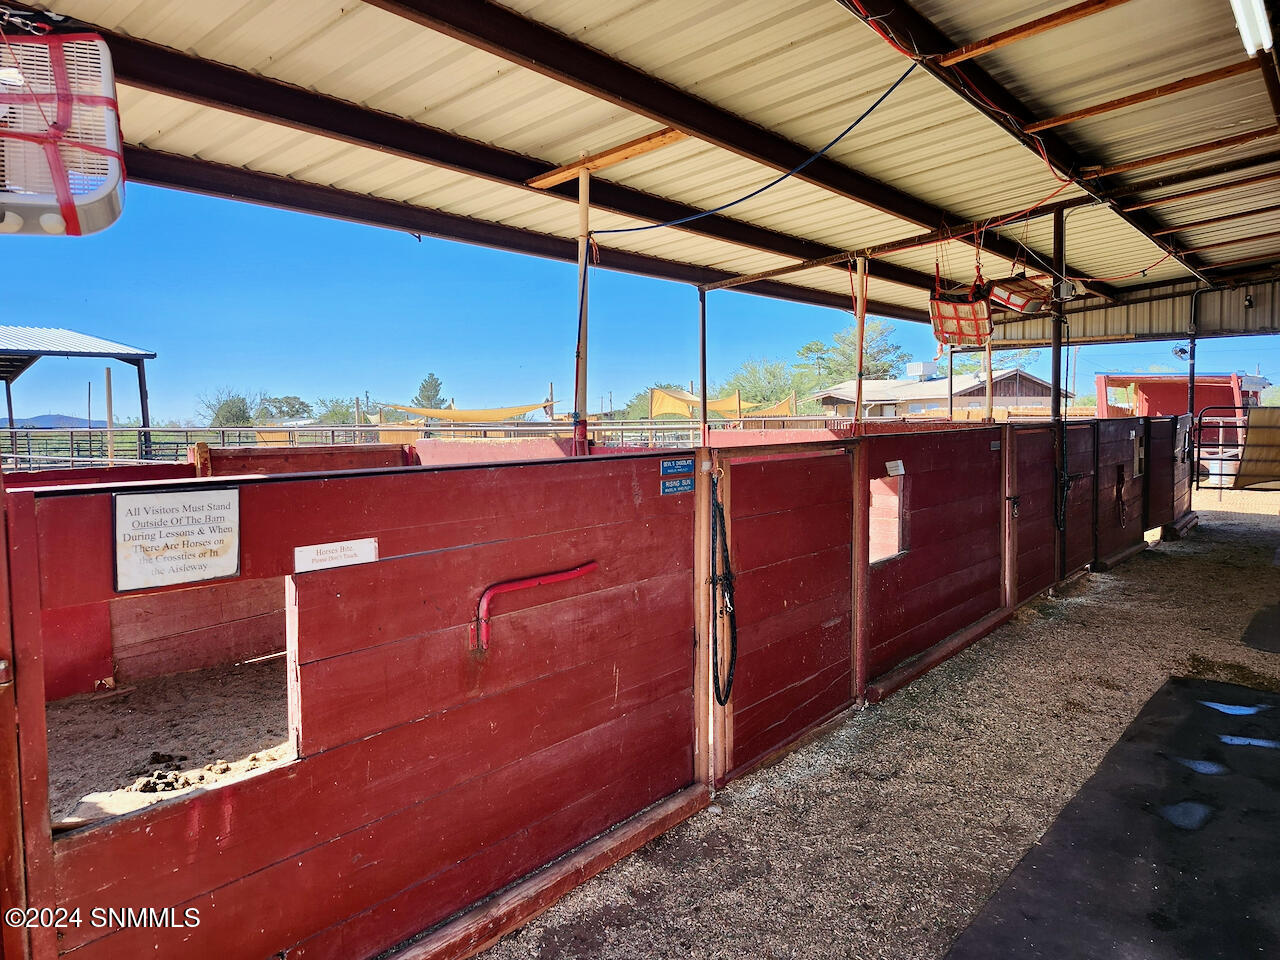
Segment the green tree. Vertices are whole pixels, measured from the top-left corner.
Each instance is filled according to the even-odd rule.
[[[993,351],[993,358],[992,362],[994,370],[1005,370],[1019,368],[1026,369],[1040,358],[1040,351],[1035,349],[1022,349],[1009,351]],[[954,371],[957,375],[979,373],[985,369],[985,361],[983,352],[954,353]]]
[[[797,413],[821,413],[820,406],[815,403],[805,404],[801,403],[806,395],[813,393],[819,386],[816,376],[808,369],[779,360],[750,359],[743,362],[724,384],[717,386],[714,391],[714,396],[723,396],[736,390],[740,390],[743,403],[775,404],[784,399],[794,391],[797,398]],[[750,411],[744,411],[744,415],[750,416]]]
[[[228,387],[222,387],[209,394],[202,394],[197,397],[198,410],[210,427],[247,426],[253,424],[253,412],[259,404],[260,399],[259,395],[247,395]]]
[[[433,372],[428,374],[426,379],[422,380],[416,394],[408,405],[428,409],[440,409],[444,407],[443,386],[442,381]]]
[[[1265,388],[1261,395],[1261,404],[1265,406],[1280,406],[1280,385],[1273,385]]]
[[[277,422],[285,420],[291,420],[312,418],[314,414],[311,404],[294,395],[282,397],[274,397],[262,396],[255,414],[255,420],[259,422]]]
[[[336,397],[322,398],[317,399],[313,408],[318,422],[328,424],[355,424],[355,413],[354,398]]]
[[[857,329],[852,326],[835,334],[830,344],[820,341],[812,341],[802,346],[797,352],[800,369],[809,373],[820,385],[828,385],[856,378],[857,372]],[[866,379],[889,379],[901,376],[910,356],[894,339],[894,330],[888,322],[870,318],[866,323],[863,356],[864,360],[863,373]]]

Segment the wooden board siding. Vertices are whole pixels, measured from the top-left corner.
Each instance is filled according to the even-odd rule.
[[[1192,418],[1189,414],[1176,418],[1175,453],[1176,457],[1172,480],[1173,484],[1174,520],[1179,520],[1191,511],[1192,486],[1194,482],[1194,453],[1191,435],[1192,429]]]
[[[851,703],[852,565],[852,469],[850,456],[841,452],[831,455],[731,463],[729,469],[729,523],[739,647],[732,706],[732,772],[742,770],[847,707]]]
[[[991,447],[1003,439],[999,428],[906,436],[868,438],[871,478],[886,475],[885,461],[902,460],[906,471],[903,480],[904,553],[872,565],[868,578],[869,598],[868,647],[870,677],[877,677],[1000,607],[1001,598],[1003,485],[1001,451]]]
[[[281,474],[400,467],[412,463],[406,444],[350,444],[273,447],[211,447],[201,444],[191,448],[190,457],[200,476],[236,476]]]
[[[1099,561],[1108,562],[1142,543],[1144,532],[1143,520],[1144,506],[1144,478],[1134,471],[1134,437],[1145,437],[1145,421],[1139,418],[1097,421],[1098,450],[1097,457],[1097,557]]]
[[[1051,389],[1049,385],[1018,375],[994,380],[993,397],[1008,397],[1015,396],[1040,398],[1051,396]],[[986,385],[984,381],[976,386],[954,392],[954,397],[986,397]],[[946,400],[945,388],[941,397]]]
[[[154,463],[108,467],[87,467],[24,472],[18,471],[4,473],[5,487],[9,489],[113,483],[127,483],[143,481],[180,479],[196,477],[196,466],[191,463],[170,463],[159,462]]]
[[[302,759],[283,767],[62,837],[54,844],[58,904],[69,907],[171,904],[200,909],[200,927],[175,930],[69,930],[59,947],[79,958],[167,956],[352,958],[369,957],[480,899],[693,781],[693,494],[660,496],[657,457],[543,465],[363,477],[355,489],[346,481],[309,480],[241,487],[246,571],[275,574],[284,557],[267,546],[379,534],[401,557],[293,576],[290,621],[291,695]],[[492,583],[569,567],[594,558],[601,567],[579,579],[501,595],[493,601],[491,647],[484,655],[470,649],[468,628],[481,592]],[[248,519],[273,517],[273,529],[256,534]],[[384,485],[397,497],[351,495]],[[270,510],[284,499],[297,510]]]
[[[1058,534],[1055,513],[1055,442],[1054,429],[1048,426],[1026,427],[1011,427],[1017,495],[1017,516],[1014,522],[1017,530],[1016,581],[1016,602],[1025,601],[1051,586],[1056,580]]]
[[[219,582],[173,591],[120,596],[109,601],[111,645],[117,679],[121,682],[238,662],[285,650],[285,590],[283,577],[263,579]]]
[[[1176,417],[1152,419],[1147,421],[1146,479],[1148,494],[1145,505],[1144,529],[1150,530],[1173,522],[1175,518],[1174,507],[1174,484]]]
[[[1091,564],[1095,558],[1094,519],[1096,511],[1095,498],[1096,493],[1095,456],[1096,433],[1094,423],[1069,425],[1067,429],[1067,451],[1066,470],[1071,479],[1067,498],[1066,521],[1066,568],[1063,576],[1068,576]]]

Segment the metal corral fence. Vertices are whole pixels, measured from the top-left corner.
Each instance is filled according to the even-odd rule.
[[[157,462],[186,462],[189,448],[198,443],[221,447],[334,445],[338,444],[411,443],[421,438],[464,439],[572,438],[571,423],[508,421],[482,424],[442,423],[425,426],[353,425],[289,427],[87,429],[26,429],[0,430],[0,462],[6,470],[36,470]],[[587,429],[592,441],[605,446],[653,448],[680,448],[698,445],[699,426],[696,422],[672,420],[590,422]],[[709,424],[714,430],[809,429],[848,429],[851,420],[820,417],[717,419]]]
[[[1232,488],[1245,460],[1249,459],[1246,486],[1260,486],[1265,483],[1275,483],[1274,474],[1280,473],[1280,413],[1274,407],[1210,406],[1202,409],[1196,419],[1195,436],[1196,489],[1204,487],[1219,489]]]

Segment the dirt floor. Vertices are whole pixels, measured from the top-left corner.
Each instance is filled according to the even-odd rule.
[[[51,816],[56,829],[66,829],[195,790],[241,778],[292,758],[288,734],[285,663],[283,654],[261,660],[140,681],[107,694],[70,698],[50,704],[47,710]]]
[[[834,733],[720,792],[715,804],[569,895],[539,919],[482,955],[488,960],[595,958],[833,958],[928,960],[941,957],[1030,846],[1036,842],[1146,701],[1170,675],[1195,676],[1280,691],[1280,655],[1249,649],[1240,639],[1255,611],[1280,599],[1280,493],[1204,493],[1194,502],[1202,524],[1184,541],[1159,544],[1108,574],[1092,574],[1070,585],[1063,596],[1035,601],[1003,628],[886,701],[842,724]]]

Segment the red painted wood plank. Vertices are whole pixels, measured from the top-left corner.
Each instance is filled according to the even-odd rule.
[[[448,790],[616,719],[636,697],[636,691],[621,691],[615,705],[611,675],[607,696],[584,702],[554,675],[497,697],[471,701],[456,708],[228,785],[163,804],[110,823],[60,837],[56,846],[60,903],[69,907],[137,903],[183,902],[364,824],[386,818],[436,793]],[[652,682],[651,696],[675,696],[683,712],[671,742],[692,751],[691,663],[683,671]],[[119,873],[119,863],[135,864],[126,875]],[[157,857],[157,851],[173,851],[166,858]]]
[[[608,730],[593,730],[442,794],[335,838],[326,838],[305,853],[278,862],[238,879],[230,886],[181,903],[201,910],[200,927],[169,931],[132,929],[116,932],[83,950],[85,958],[178,954],[194,960],[232,956],[265,956],[286,949],[339,919],[359,913],[484,848],[550,816],[570,802],[605,788],[609,783],[638,768],[649,773],[652,792],[624,798],[625,805],[611,812],[615,822],[690,781],[692,752],[673,733],[690,722],[686,695],[680,695],[619,718]],[[568,832],[553,838],[561,852],[587,837]],[[645,752],[652,744],[667,745],[668,755],[656,763]],[[309,896],[280,897],[279,890],[309,890]],[[535,862],[547,857],[548,850],[537,850]]]
[[[586,598],[601,591],[680,574],[688,583],[692,534],[689,523],[672,524],[608,524],[565,533],[467,547],[296,576],[299,609],[309,625],[299,635],[299,659],[305,663],[449,627],[457,627],[460,650],[468,647],[468,629],[483,589],[492,584],[597,561],[600,568],[581,578],[504,595],[495,603],[491,614],[496,642],[500,643],[502,617],[570,598]],[[690,610],[691,594],[679,606]]]
[[[116,676],[122,682],[237,663],[281,652],[285,649],[285,615],[282,609],[270,613],[201,628],[184,633],[136,644],[116,653]]]
[[[959,605],[943,608],[932,617],[910,630],[898,635],[882,644],[871,648],[871,674],[877,677],[956,632],[978,621],[998,608],[1000,604],[999,585],[973,596]]]
[[[851,655],[850,632],[853,623],[850,610],[790,638],[744,652],[740,649],[734,688],[735,741],[740,729],[736,723],[745,711],[775,695],[778,691],[820,673],[833,664],[843,664],[845,670],[849,668]]]
[[[824,551],[834,547],[850,548],[852,525],[852,502],[846,496],[846,500],[751,516],[738,515],[735,508],[730,527],[731,556],[734,572],[738,574],[796,557]],[[731,503],[736,508],[739,490],[736,472]]]
[[[419,469],[385,474],[237,484],[241,489],[242,578],[280,577],[293,571],[293,547],[371,536],[379,536],[381,557],[593,526],[611,516],[660,523],[692,515],[692,494],[664,496],[659,494],[658,456],[611,459],[581,459],[544,464],[515,464],[481,468]],[[59,571],[56,577],[46,575],[41,586],[42,603],[48,608],[81,604],[113,596],[110,494],[42,498],[38,504],[42,569]]]
[[[748,767],[797,735],[820,724],[851,704],[851,684],[849,663],[834,663],[822,672],[781,690],[770,698],[739,713],[735,710],[734,723],[733,771]]]
[[[89,604],[82,606],[42,612],[42,627],[45,682],[45,695],[51,701],[76,694],[89,693],[111,683],[115,675],[108,607],[102,604]]]
[[[735,604],[739,628],[747,627],[772,615],[781,609],[803,606],[830,595],[850,592],[851,571],[850,550],[841,545],[823,552],[795,558],[738,575],[735,584]]]
[[[152,463],[147,464],[107,467],[92,467],[24,472],[16,471],[4,473],[4,482],[7,489],[30,489],[47,487],[107,483],[127,483],[145,481],[192,478],[196,476],[196,465],[188,463]]]
[[[449,644],[441,658],[438,633],[409,644],[394,644],[301,666],[299,688],[301,713],[300,754],[306,756],[366,737],[385,729],[438,714],[469,698],[486,706],[478,713],[491,724],[501,724],[511,736],[518,736],[522,725],[547,723],[546,711],[552,707],[575,709],[583,719],[632,709],[675,690],[692,688],[691,626],[676,633],[654,639],[647,636],[633,646],[614,649],[611,643],[602,658],[536,677],[539,699],[530,701],[531,691],[518,687],[508,693],[501,688],[502,677],[489,678],[481,666],[467,671],[466,663],[475,659],[461,645]],[[460,662],[443,677],[430,670],[419,670],[423,662],[448,658]],[[506,695],[499,699],[488,695],[495,688]]]
[[[820,504],[848,502],[850,498],[851,470],[848,456],[840,454],[818,457],[812,456],[751,462],[736,462],[730,467],[732,478],[732,509],[735,519],[780,511],[791,511]]]
[[[410,462],[405,446],[398,444],[339,444],[292,447],[208,447],[210,476],[232,476],[386,468],[407,466]]]

